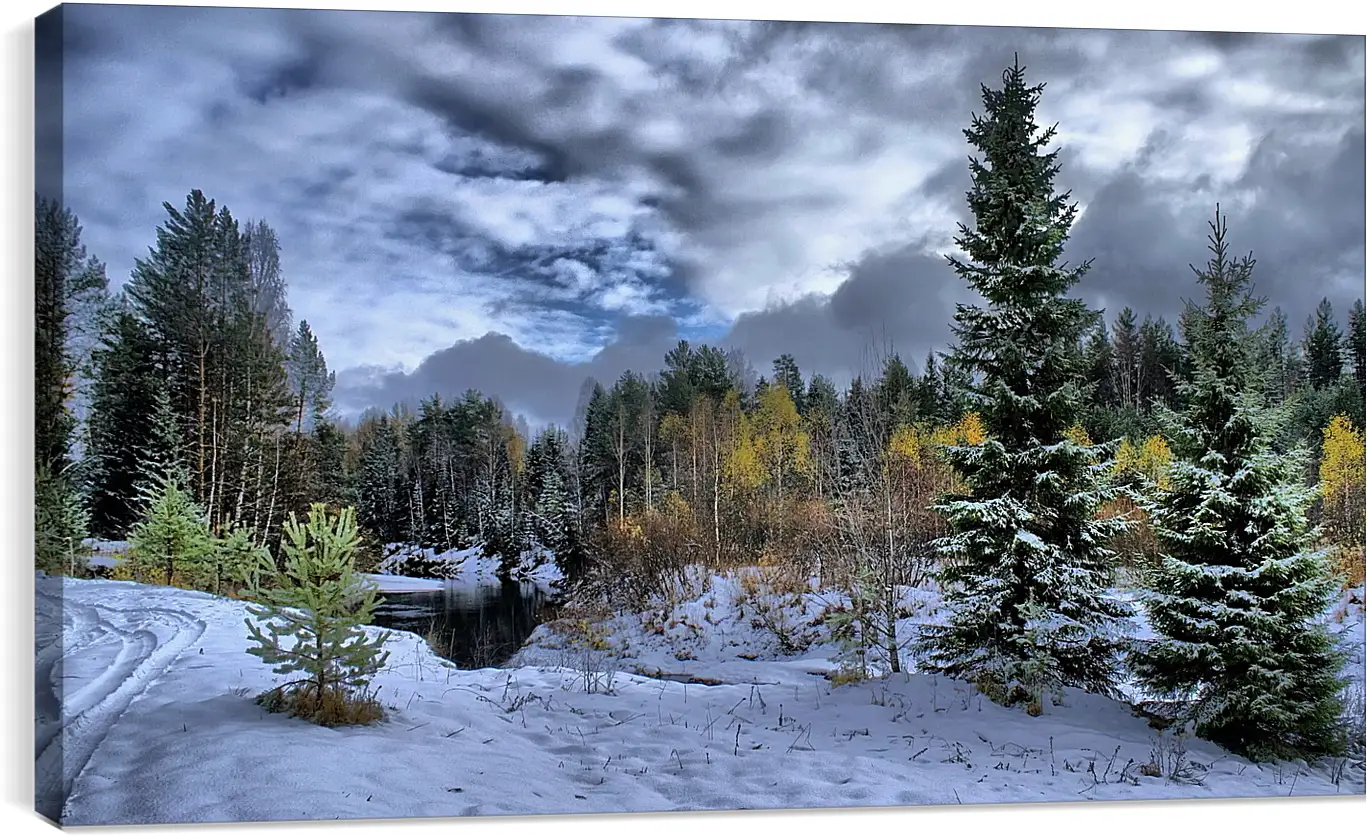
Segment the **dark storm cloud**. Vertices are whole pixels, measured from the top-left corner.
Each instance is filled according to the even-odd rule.
[[[70,202],[86,227],[87,242],[121,281],[161,220],[160,204],[199,186],[243,218],[264,217],[279,230],[294,310],[313,324],[339,376],[339,403],[349,410],[477,386],[542,419],[566,419],[586,375],[610,382],[626,368],[652,370],[680,334],[738,348],[763,372],[778,353],[793,352],[804,369],[844,378],[890,346],[914,364],[948,339],[948,321],[966,291],[943,261],[966,214],[968,120],[1015,57],[1046,87],[1038,119],[1059,125],[1060,187],[1082,207],[1067,258],[1094,262],[1079,292],[1112,313],[1124,305],[1173,317],[1193,290],[1188,263],[1203,260],[1205,224],[1218,200],[1228,213],[1235,248],[1255,251],[1260,289],[1296,317],[1326,294],[1339,306],[1360,295],[1363,270],[1363,39],[1198,33],[274,10],[76,7],[69,16],[66,151]]]
[[[1254,276],[1257,292],[1285,311],[1296,325],[1326,296],[1341,314],[1363,293],[1364,239],[1364,206],[1364,134],[1360,128],[1350,132],[1322,158],[1292,153],[1282,132],[1271,132],[1260,139],[1243,173],[1225,193],[1213,189],[1208,176],[1197,176],[1186,184],[1190,200],[1179,203],[1132,171],[1124,171],[1099,189],[1075,228],[1067,252],[1074,260],[1093,259],[1093,269],[1079,289],[1094,304],[1106,307],[1111,318],[1124,306],[1176,319],[1185,299],[1198,295],[1189,265],[1203,266],[1208,256],[1206,236],[1218,201],[1228,222],[1230,243],[1235,254],[1252,253],[1257,263]],[[1165,142],[1165,137],[1151,137],[1155,145]]]
[[[458,396],[469,388],[497,396],[509,409],[537,423],[570,424],[583,382],[590,379],[609,385],[628,370],[647,375],[657,369],[664,354],[679,341],[675,321],[669,317],[624,318],[613,341],[583,363],[567,363],[523,347],[506,335],[491,333],[432,353],[410,373],[390,372],[375,368],[354,368],[339,380],[335,397],[358,411],[372,405],[386,407],[401,403],[412,405],[430,395]]]
[[[708,342],[723,348],[740,350],[759,373],[767,374],[773,358],[791,353],[805,373],[823,372],[843,386],[856,374],[876,374],[884,358],[895,353],[918,371],[928,351],[945,347],[953,311],[952,294],[946,293],[957,281],[942,256],[925,254],[919,244],[870,254],[851,267],[849,277],[832,296],[814,294],[739,316],[724,334]],[[457,394],[469,388],[498,393],[509,407],[543,422],[570,423],[581,383],[589,377],[607,386],[627,370],[650,374],[661,368],[664,354],[682,337],[672,317],[646,316],[623,319],[612,341],[586,363],[563,363],[518,345],[506,336],[492,333],[432,354],[412,374],[384,373],[371,369],[350,370],[340,378],[339,400],[360,407],[373,404],[412,403],[434,392]]]

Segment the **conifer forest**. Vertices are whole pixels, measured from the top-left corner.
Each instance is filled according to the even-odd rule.
[[[1364,391],[1367,329],[1360,280],[1351,305],[1269,294],[1259,259],[1267,230],[1245,231],[1242,197],[1232,189],[1156,258],[1179,291],[1181,308],[1097,304],[1114,260],[1077,249],[1073,234],[1091,208],[1073,197],[1066,121],[1044,117],[1056,87],[1024,47],[1001,49],[951,130],[960,222],[939,222],[946,243],[933,258],[956,282],[945,339],[922,355],[868,329],[855,362],[833,368],[797,328],[774,357],[757,357],[732,339],[689,333],[647,364],[582,377],[576,404],[551,420],[508,390],[432,387],[426,394],[360,405],[320,323],[336,313],[295,292],[294,221],[230,207],[206,188],[165,195],[125,277],[107,267],[70,203],[35,195],[35,567],[38,597],[38,810],[66,824],[186,821],[1353,793],[1363,794]],[[476,567],[490,590],[539,592],[529,622],[495,650],[486,613],[476,629],[412,627],[395,616],[458,590]],[[157,795],[131,777],[142,752],[200,777],[194,795]],[[256,736],[279,739],[267,776],[239,772]],[[266,793],[286,772],[306,773],[329,797]],[[168,708],[191,756],[171,754],[148,702]],[[346,745],[314,736],[320,725],[365,731]],[[443,644],[443,630],[483,656],[474,667]],[[63,667],[79,680],[44,697]],[[389,781],[348,766],[388,766]],[[527,785],[528,760],[546,769]]]

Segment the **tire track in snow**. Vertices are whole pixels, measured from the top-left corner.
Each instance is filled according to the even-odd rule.
[[[68,597],[62,603],[63,612],[72,612],[72,636],[65,641],[54,661],[48,653],[49,685],[53,684],[51,676],[62,662],[110,636],[122,645],[111,667],[71,695],[73,702],[87,705],[73,713],[70,704],[62,710],[61,723],[48,737],[48,742],[36,759],[35,805],[39,812],[55,820],[59,820],[73,785],[121,715],[189,647],[201,637],[207,625],[190,613],[166,609],[127,610],[73,601]],[[149,622],[172,631],[164,641],[147,626]],[[131,625],[118,626],[104,617],[104,613],[126,617]],[[105,630],[91,633],[90,626]]]
[[[120,647],[115,657],[127,654],[127,644],[119,637],[112,624],[100,617],[94,609],[79,607],[67,607],[62,598],[36,588],[36,630],[40,625],[48,629],[44,637],[34,639],[46,641],[35,650],[35,758],[41,755],[61,729],[63,718],[73,716],[86,707],[73,708],[73,696],[65,695],[64,685],[68,675],[65,664],[71,651],[79,651],[84,659],[92,648],[115,643]]]

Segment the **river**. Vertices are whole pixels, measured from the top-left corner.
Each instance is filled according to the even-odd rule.
[[[376,625],[415,633],[426,638],[437,653],[465,669],[502,666],[519,649],[539,623],[552,595],[545,586],[527,582],[480,583],[450,579],[440,590],[435,590],[382,594],[383,603],[376,608],[373,621]]]

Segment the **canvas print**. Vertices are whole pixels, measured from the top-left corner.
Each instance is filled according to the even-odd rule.
[[[1364,795],[1364,37],[1300,35],[66,4],[37,19],[35,253],[35,808],[60,825],[86,825]]]

